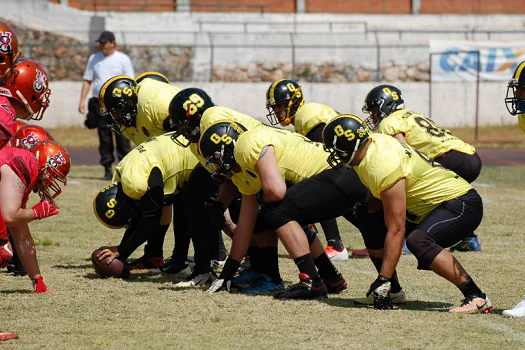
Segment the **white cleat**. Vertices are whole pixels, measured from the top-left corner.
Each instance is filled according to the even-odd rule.
[[[504,310],[502,313],[503,316],[507,317],[520,318],[524,318],[525,316],[525,295],[524,298],[513,308],[508,310]]]
[[[325,252],[329,258],[333,261],[346,261],[349,259],[349,255],[347,249],[343,247],[343,250],[337,250],[331,246],[327,246],[325,249]]]
[[[183,288],[203,286],[210,285],[217,279],[217,276],[213,273],[210,272],[206,273],[198,274],[194,271],[192,274],[188,276],[185,280],[175,284],[175,287]]]

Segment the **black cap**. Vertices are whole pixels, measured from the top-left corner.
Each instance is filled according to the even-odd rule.
[[[96,41],[97,42],[102,43],[111,42],[109,41],[114,42],[115,40],[115,36],[113,32],[107,31],[103,31],[99,37]]]

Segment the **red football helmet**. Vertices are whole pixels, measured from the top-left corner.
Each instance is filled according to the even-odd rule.
[[[24,125],[19,129],[13,137],[10,142],[11,147],[16,147],[30,149],[32,146],[41,141],[48,140],[54,141],[54,139],[48,131],[42,127],[35,125]]]
[[[39,173],[37,184],[35,188],[42,200],[48,200],[53,201],[61,192],[61,188],[57,181],[58,181],[66,185],[67,181],[67,176],[70,170],[71,164],[70,157],[66,149],[55,141],[45,140],[35,144],[30,150],[36,158],[38,163]]]
[[[28,59],[22,59],[17,61],[13,69],[13,75],[5,80],[5,85],[0,88],[0,94],[16,100],[26,109],[29,114],[25,119],[41,120],[45,111],[50,103],[49,98],[51,91],[48,87],[48,77],[44,69],[35,61]],[[21,116],[16,117],[21,118]]]
[[[12,69],[20,56],[18,45],[18,41],[17,37],[11,27],[4,22],[0,21],[0,78],[5,76],[9,77],[12,73]]]

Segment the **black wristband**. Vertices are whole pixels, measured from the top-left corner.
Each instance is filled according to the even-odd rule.
[[[240,266],[240,262],[236,261],[232,258],[228,257],[221,273],[219,277],[220,279],[231,280],[237,271]]]

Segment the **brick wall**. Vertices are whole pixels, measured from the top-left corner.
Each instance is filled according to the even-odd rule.
[[[421,0],[420,13],[425,14],[494,14],[498,13],[513,14],[525,14],[525,1],[519,0]],[[412,10],[412,0],[407,0],[305,0],[306,13],[340,13],[349,14],[353,13],[372,14],[410,14]],[[262,6],[265,13],[294,13],[296,9],[296,0],[191,0],[193,12],[260,12]],[[110,10],[117,11],[174,11],[176,7],[176,0],[110,0]],[[108,0],[69,0],[69,6],[86,10],[96,10],[104,11],[108,10]],[[60,0],[46,0],[53,3],[60,3]]]

